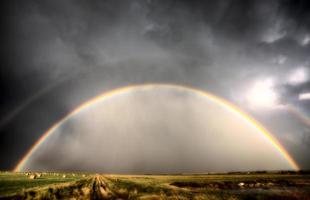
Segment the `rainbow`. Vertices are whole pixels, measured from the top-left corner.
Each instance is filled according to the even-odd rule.
[[[310,129],[310,121],[309,117],[300,110],[292,105],[288,105],[287,104],[286,109],[292,114],[305,125],[309,127]]]
[[[158,84],[156,83],[154,84],[131,85],[124,87],[115,89],[104,93],[84,103],[68,114],[63,118],[46,131],[35,143],[25,155],[19,162],[16,166],[14,170],[15,172],[22,171],[25,165],[30,158],[33,153],[41,146],[44,141],[46,141],[51,134],[71,117],[80,112],[95,105],[96,103],[104,101],[112,97],[117,96],[121,94],[128,93],[136,89],[150,89],[158,87],[164,87],[168,88],[177,89],[187,90],[195,93],[202,96],[215,103],[221,106],[228,111],[231,112],[258,131],[268,141],[272,144],[275,148],[287,161],[294,170],[299,170],[299,166],[289,154],[286,150],[269,131],[265,128],[257,121],[239,108],[226,100],[202,90],[186,86],[175,85],[171,84]]]

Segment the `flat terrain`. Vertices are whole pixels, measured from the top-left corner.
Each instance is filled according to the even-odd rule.
[[[310,199],[310,175],[305,173],[240,173],[216,174],[186,175],[118,175],[96,174],[68,173],[22,173],[0,172],[0,199],[215,199]]]

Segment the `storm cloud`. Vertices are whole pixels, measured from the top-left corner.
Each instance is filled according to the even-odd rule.
[[[310,144],[300,136],[309,132],[309,127],[301,123],[288,112],[281,110],[251,110],[245,102],[245,94],[250,86],[257,81],[267,78],[274,80],[276,93],[280,96],[281,105],[289,105],[299,109],[309,116],[309,101],[298,101],[298,95],[303,92],[309,92],[309,78],[295,85],[288,81],[295,69],[302,68],[309,69],[305,72],[309,77],[310,57],[310,22],[309,1],[270,1],[264,0],[248,1],[244,0],[230,1],[225,0],[213,1],[180,1],[174,0],[162,1],[150,0],[146,1],[140,0],[126,1],[118,0],[96,1],[32,1],[12,1],[3,4],[4,22],[3,45],[1,51],[4,61],[0,69],[2,98],[0,106],[1,112],[1,160],[0,164],[3,169],[12,168],[32,144],[50,127],[63,116],[85,101],[101,93],[126,85],[155,82],[160,83],[164,82],[190,86],[209,91],[235,103],[264,123],[286,147],[303,168],[310,168],[310,159],[308,153]],[[283,132],[283,124],[290,127],[290,133]],[[268,123],[273,116],[277,116],[277,123]]]

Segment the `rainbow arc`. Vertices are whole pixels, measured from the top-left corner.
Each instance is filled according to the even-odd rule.
[[[122,94],[128,93],[138,88],[145,89],[149,89],[157,87],[166,87],[176,89],[188,90],[202,96],[215,103],[216,103],[224,108],[228,111],[234,114],[242,120],[257,130],[257,132],[263,135],[265,139],[269,141],[274,147],[287,161],[294,170],[299,170],[299,167],[292,157],[273,135],[261,124],[253,118],[248,114],[243,111],[235,105],[224,99],[202,90],[186,86],[175,85],[171,84],[143,84],[141,85],[132,85],[112,90],[102,94],[84,103],[68,114],[63,118],[56,123],[43,134],[35,143],[20,161],[15,168],[14,171],[22,171],[24,167],[33,154],[49,137],[56,130],[69,119],[76,114],[95,105],[98,103],[119,95]]]

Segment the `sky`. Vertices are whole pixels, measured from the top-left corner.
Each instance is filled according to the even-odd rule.
[[[302,169],[310,169],[310,123],[310,3],[305,0],[291,0],[275,1],[259,0],[253,1],[239,0],[231,1],[223,0],[213,1],[141,0],[123,1],[119,0],[95,1],[3,1],[1,42],[0,95],[0,169],[5,170],[12,169],[42,134],[58,121],[84,102],[102,93],[127,85],[149,83],[168,83],[193,87],[210,92],[233,103],[248,113],[270,130],[296,161]]]

